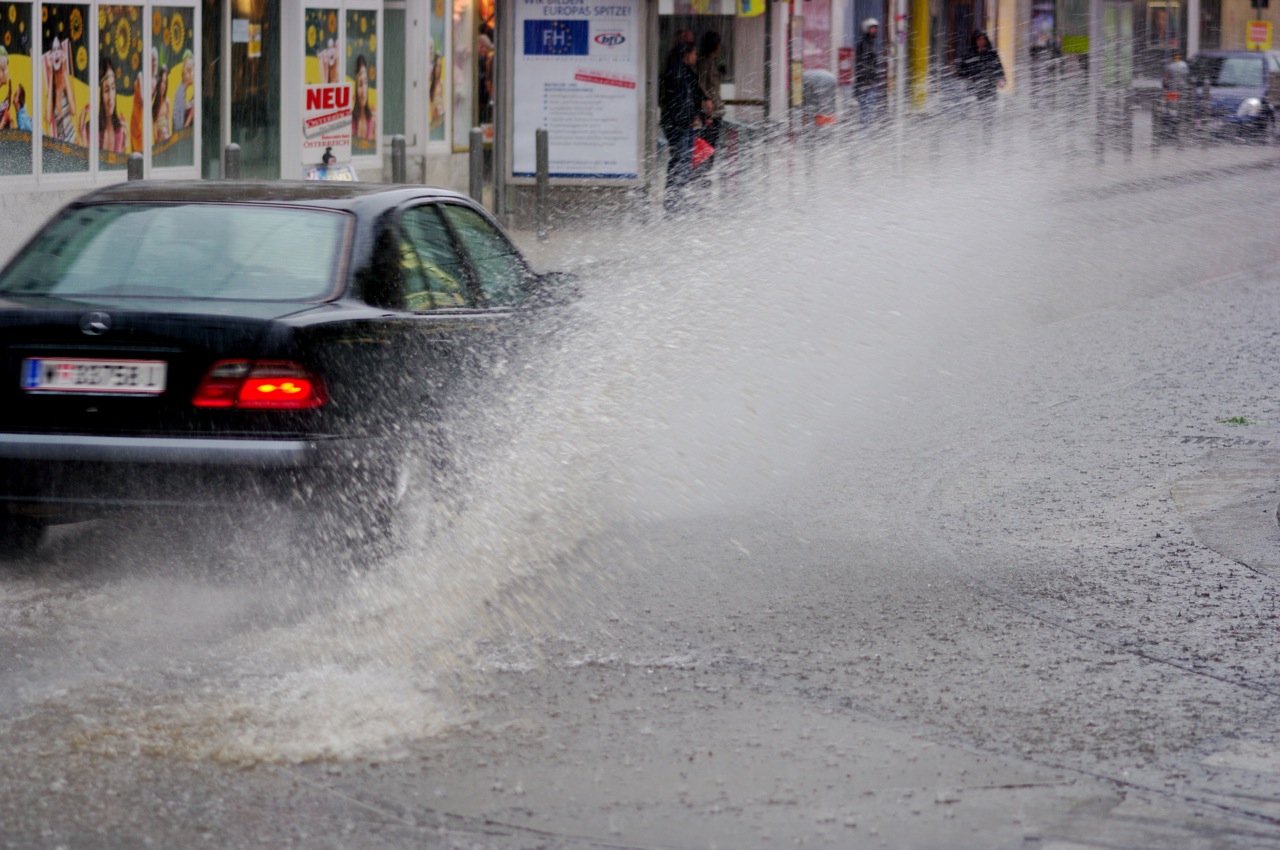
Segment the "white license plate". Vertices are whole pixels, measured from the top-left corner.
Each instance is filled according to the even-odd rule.
[[[24,391],[56,393],[157,395],[164,392],[167,370],[166,361],[82,359],[58,359],[28,358],[22,362],[21,386]]]

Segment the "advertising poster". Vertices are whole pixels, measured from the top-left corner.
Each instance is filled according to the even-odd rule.
[[[1147,4],[1147,48],[1174,51],[1179,50],[1181,16],[1179,2],[1160,2],[1153,0]]]
[[[444,141],[446,131],[446,0],[432,0],[429,27],[429,78],[430,82],[429,95],[429,140],[434,141]]]
[[[89,87],[88,6],[76,4],[50,4],[41,6],[42,54],[42,86],[43,172],[48,173],[66,173],[87,171],[89,167],[90,92]]]
[[[831,40],[831,0],[804,0],[802,5],[803,13],[802,29],[803,37],[803,70],[830,70]]]
[[[1037,3],[1032,6],[1031,31],[1031,50],[1044,50],[1052,47],[1055,42],[1055,21],[1056,5],[1048,3]]]
[[[97,141],[100,170],[122,170],[127,168],[129,153],[143,150],[143,109],[138,97],[142,74],[142,8],[137,6],[100,6],[98,11],[99,21],[98,46],[99,67],[94,108],[98,118]]]
[[[0,109],[0,175],[32,174],[33,128],[32,116],[35,105],[29,102],[33,92],[31,22],[33,3],[12,3],[0,7]]]
[[[610,5],[570,5],[560,0],[527,0],[517,6],[512,170],[515,177],[535,176],[535,131],[544,127],[548,133],[551,178],[635,179],[638,175],[640,142],[641,64],[642,51],[639,43],[642,15],[642,0],[617,0]]]
[[[152,40],[150,61],[154,70],[150,106],[152,126],[152,167],[194,166],[195,162],[194,139],[197,103],[195,99],[194,10],[186,7],[154,7],[152,14]]]
[[[304,14],[305,42],[307,47],[305,60],[304,81],[305,85],[333,84],[341,82],[339,75],[340,48],[338,28],[338,9],[306,8]]]
[[[476,77],[474,94],[476,103],[475,124],[481,128],[485,143],[490,145],[493,141],[494,99],[495,88],[493,75],[496,47],[494,39],[495,35],[495,9],[494,0],[475,0],[476,25],[474,59]]]
[[[346,50],[347,56],[346,77],[353,90],[351,109],[351,152],[353,156],[373,155],[378,153],[376,34],[377,10],[348,10],[346,14]]]

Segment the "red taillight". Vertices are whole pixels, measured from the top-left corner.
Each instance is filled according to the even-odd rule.
[[[325,387],[318,377],[304,367],[288,361],[266,361],[226,360],[215,363],[207,372],[197,388],[192,402],[195,407],[217,408],[297,410],[319,407],[327,401]]]
[[[1164,96],[1167,101],[1175,101],[1179,100],[1180,96],[1178,92],[1174,91],[1166,92]]]

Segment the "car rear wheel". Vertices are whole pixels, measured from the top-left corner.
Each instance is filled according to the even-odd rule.
[[[357,570],[371,568],[395,554],[403,544],[405,533],[404,507],[414,479],[412,459],[385,455],[375,461],[333,470],[320,481],[314,490],[300,490],[304,495],[298,506],[306,529],[305,536],[339,562]]]

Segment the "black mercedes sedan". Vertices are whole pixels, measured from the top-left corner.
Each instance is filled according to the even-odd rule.
[[[123,183],[88,194],[61,211],[0,271],[0,546],[11,552],[34,548],[47,525],[125,508],[171,506],[187,509],[258,497],[316,504],[335,492],[341,496],[345,520],[370,529],[383,525],[404,488],[403,458],[413,440],[429,440],[431,422],[470,377],[475,362],[498,355],[530,308],[555,302],[553,277],[534,275],[502,229],[473,201],[446,190],[354,184],[206,181]]]

